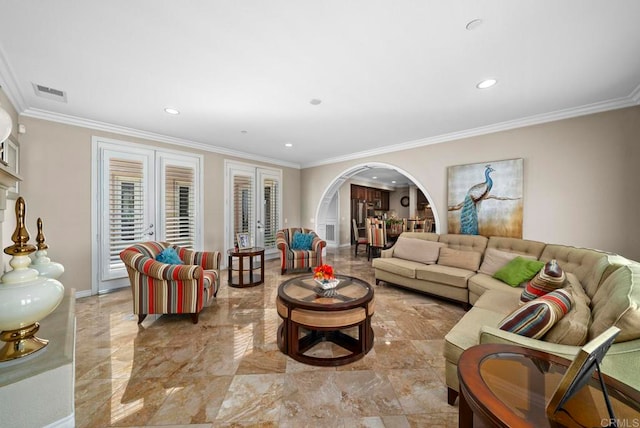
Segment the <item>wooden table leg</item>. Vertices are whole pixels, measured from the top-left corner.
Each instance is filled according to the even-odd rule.
[[[459,397],[459,428],[473,428],[473,413],[466,400],[463,392],[460,390]]]
[[[261,281],[263,282],[265,281],[264,270],[264,252],[263,250],[260,254],[261,272]]]

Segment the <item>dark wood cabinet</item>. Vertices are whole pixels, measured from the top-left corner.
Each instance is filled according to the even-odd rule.
[[[351,199],[353,200],[364,201],[368,203],[372,203],[376,210],[389,211],[389,191],[352,184],[351,187]]]
[[[367,200],[367,189],[364,187],[356,185],[351,185],[351,197],[352,201],[353,199],[361,201]]]
[[[387,191],[382,191],[381,194],[381,210],[388,211],[389,209],[389,205],[390,193]]]

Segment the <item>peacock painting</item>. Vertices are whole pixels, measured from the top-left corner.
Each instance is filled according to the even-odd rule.
[[[522,237],[522,159],[515,159],[481,164],[463,165],[449,168],[449,182],[448,229],[449,233],[456,233],[476,235]]]

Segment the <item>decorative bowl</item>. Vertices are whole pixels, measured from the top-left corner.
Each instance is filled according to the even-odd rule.
[[[314,279],[314,280],[318,285],[321,289],[326,290],[336,288],[340,281],[340,280],[335,278],[330,280],[326,280]]]

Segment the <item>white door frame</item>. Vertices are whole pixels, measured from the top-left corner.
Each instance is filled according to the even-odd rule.
[[[141,153],[150,151],[154,153],[149,173],[150,179],[157,183],[161,176],[159,169],[161,155],[173,156],[177,159],[184,159],[186,155],[184,151],[161,149],[157,147],[96,136],[92,136],[91,199],[91,279],[91,291],[77,293],[77,297],[83,297],[97,294],[102,291],[100,287],[101,277],[100,247],[101,231],[101,203],[100,198],[102,193],[99,187],[102,183],[101,175],[102,165],[101,150],[108,148],[115,151]],[[198,184],[196,188],[196,197],[199,202],[197,209],[196,234],[197,239],[194,245],[196,250],[202,250],[203,222],[203,156],[195,153],[189,153],[189,157],[197,158],[198,171],[195,178]],[[148,237],[153,240],[158,239],[156,232],[162,229],[159,225],[160,216],[155,204],[151,203],[153,214],[154,235]],[[159,185],[154,185],[153,191],[149,194],[150,202],[159,201]],[[115,280],[123,287],[130,285],[126,272],[124,278]],[[118,287],[113,287],[103,291],[109,291]]]

